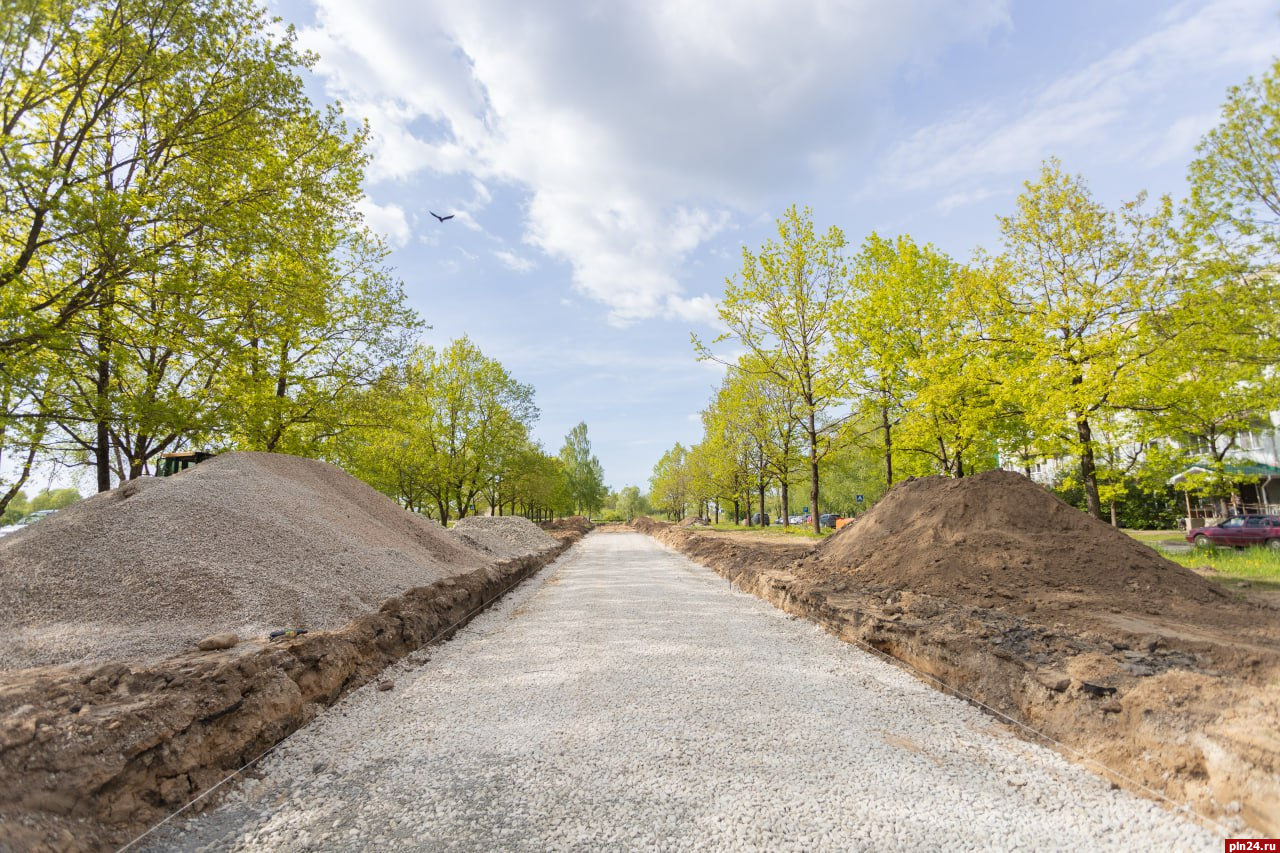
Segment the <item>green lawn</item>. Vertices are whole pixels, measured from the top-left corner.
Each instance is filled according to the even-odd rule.
[[[821,535],[814,534],[811,527],[807,525],[791,525],[785,528],[781,525],[770,525],[765,527],[757,526],[736,526],[731,523],[722,523],[709,526],[713,530],[727,532],[748,532],[765,535],[786,536],[798,536],[813,539],[824,538],[834,531],[824,528]]]
[[[1261,547],[1252,547],[1239,550],[1231,548],[1195,549],[1188,551],[1171,551],[1161,547],[1159,542],[1183,538],[1179,531],[1124,531],[1131,536],[1152,546],[1169,560],[1191,569],[1211,568],[1214,573],[1205,575],[1210,579],[1230,585],[1244,581],[1259,589],[1280,591],[1280,552]]]
[[[1185,541],[1185,533],[1181,530],[1141,530],[1123,529],[1124,533],[1139,541],[1149,544],[1173,540],[1181,542]]]

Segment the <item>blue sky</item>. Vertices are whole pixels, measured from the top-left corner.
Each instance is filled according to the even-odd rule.
[[[528,3],[521,0],[277,0],[271,9],[299,27],[302,44],[321,55],[311,82],[314,98],[341,100],[349,116],[370,122],[374,158],[366,180],[366,218],[388,241],[411,303],[432,327],[425,342],[439,345],[465,334],[535,389],[542,417],[534,433],[554,453],[573,424],[584,419],[611,486],[642,485],[665,448],[701,437],[697,415],[720,377],[715,367],[696,362],[689,335],[715,336],[714,306],[745,245],[754,249],[773,234],[774,219],[790,204],[809,205],[820,229],[837,224],[855,247],[869,232],[909,234],[966,260],[978,246],[998,250],[997,215],[1010,213],[1023,184],[1050,155],[1086,178],[1096,196],[1112,206],[1143,191],[1180,197],[1196,141],[1213,125],[1228,87],[1265,73],[1280,47],[1280,6],[1259,0],[1012,2],[1008,0],[752,0],[659,0]],[[440,225],[428,211],[457,216]]]

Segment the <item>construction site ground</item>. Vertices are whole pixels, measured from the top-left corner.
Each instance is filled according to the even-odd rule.
[[[259,771],[235,772],[319,718],[323,737],[343,731],[344,697],[397,714],[418,700],[458,704],[463,720],[493,714],[497,733],[519,746],[525,800],[513,799],[499,748],[448,728],[381,729],[376,773],[449,779],[427,814],[409,794],[336,788],[351,807],[329,817],[337,847],[389,843],[469,850],[505,840],[520,848],[520,819],[477,835],[471,799],[533,813],[561,809],[563,820],[526,837],[553,847],[591,846],[597,819],[618,823],[630,803],[653,818],[647,834],[618,836],[619,844],[678,847],[701,837],[755,850],[791,846],[908,849],[941,837],[914,822],[939,807],[936,789],[901,785],[905,799],[857,824],[873,834],[776,837],[753,814],[788,827],[806,798],[819,800],[855,783],[821,754],[864,709],[838,682],[903,684],[815,664],[807,640],[760,650],[810,680],[759,671],[742,636],[712,636],[738,618],[720,600],[702,599],[709,574],[651,566],[640,547],[591,546],[595,564],[537,575],[590,529],[581,519],[540,531],[520,518],[471,523],[456,533],[415,516],[328,465],[269,454],[229,454],[165,481],[125,485],[0,543],[0,633],[13,654],[0,669],[0,849],[110,850],[191,803],[203,810],[215,784],[234,793]],[[960,480],[928,478],[900,484],[854,524],[823,540],[715,532],[639,520],[634,527],[729,580],[722,589],[747,592],[897,666],[930,690],[959,697],[991,721],[1157,807],[1177,839],[1188,816],[1214,838],[1280,835],[1280,611],[1267,593],[1215,584],[1061,502],[1018,474],[993,472]],[[539,597],[506,611],[512,621],[537,614],[540,632],[487,699],[466,686],[517,653],[479,634],[480,657],[452,669],[432,669],[432,648],[523,580],[538,575]],[[287,790],[255,807],[250,827],[217,830],[243,849],[311,849],[313,827],[271,811],[314,781],[293,768]],[[922,738],[881,725],[874,743],[914,755],[946,776],[965,763],[950,746],[963,732]],[[764,809],[752,788],[786,754],[800,764],[792,817]],[[1029,805],[1022,821],[986,824],[971,839],[976,850],[1005,827],[1031,842],[1044,838]],[[516,725],[541,695],[555,714],[546,732]],[[698,740],[717,737],[697,717],[706,702],[715,706],[715,729],[731,736],[700,759]],[[1051,785],[1008,773],[1002,784],[1048,796]],[[344,776],[342,767],[320,757],[306,763],[312,777]],[[573,806],[591,791],[596,767],[611,794]],[[650,774],[630,781],[622,768],[634,758]],[[270,642],[269,628],[309,628]],[[571,580],[580,585],[568,598],[553,593]]]
[[[635,526],[778,607],[811,620],[849,642],[878,651],[936,687],[982,705],[1032,739],[1049,744],[1121,786],[1189,807],[1212,819],[1273,837],[1280,834],[1280,604],[1271,588],[1217,583],[1170,562],[1148,547],[1077,511],[1017,474],[993,472],[961,480],[927,478],[901,484],[858,522],[819,542],[742,532],[703,531],[640,519]]]

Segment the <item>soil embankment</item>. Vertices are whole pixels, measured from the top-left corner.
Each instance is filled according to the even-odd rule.
[[[389,664],[431,642],[445,639],[502,593],[558,556],[588,529],[571,523],[546,535],[527,521],[497,520],[493,526],[506,544],[504,559],[475,548],[324,463],[267,454],[229,454],[165,481],[140,481],[88,500],[0,547],[0,636],[14,653],[0,673],[0,848],[76,850],[114,847],[184,804],[294,731],[348,691],[372,680]],[[240,639],[229,648],[200,652],[194,644],[210,632],[236,633]],[[303,627],[308,632],[272,643],[268,632]],[[516,540],[540,544],[512,557]]]
[[[947,690],[982,703],[1066,746],[1063,753],[1131,788],[1146,787],[1219,820],[1244,823],[1269,836],[1280,834],[1280,623],[1275,609],[1240,599],[1069,506],[1017,473],[994,472],[960,480],[932,477],[901,483],[859,521],[816,545],[767,546],[706,535],[643,519],[636,526],[786,611],[809,618],[841,638],[882,651]]]

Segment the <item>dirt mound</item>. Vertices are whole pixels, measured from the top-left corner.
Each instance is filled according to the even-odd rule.
[[[470,516],[459,520],[452,529],[453,534],[466,544],[504,559],[524,556],[541,552],[557,546],[558,541],[527,519],[517,516]]]
[[[187,649],[207,634],[232,631],[246,638],[281,628],[336,629],[407,590],[484,566],[494,558],[470,547],[337,468],[318,461],[265,453],[228,453],[171,478],[136,480],[62,511],[26,531],[0,540],[0,639],[7,651],[0,667],[11,668],[160,656]]]
[[[927,477],[899,483],[869,512],[828,539],[795,568],[801,577],[834,572],[852,576],[862,586],[881,586],[947,597],[979,607],[998,601],[1003,609],[1026,613],[1043,605],[1089,603],[1101,609],[1116,608],[1139,612],[1163,611],[1168,604],[1209,604],[1222,601],[1223,594],[1207,580],[1163,558],[1147,546],[1073,508],[1022,475],[1005,471],[993,471],[966,478]]]
[[[538,523],[540,528],[552,534],[558,531],[571,532],[578,535],[584,535],[592,530],[594,526],[590,520],[583,516],[571,516]]]

